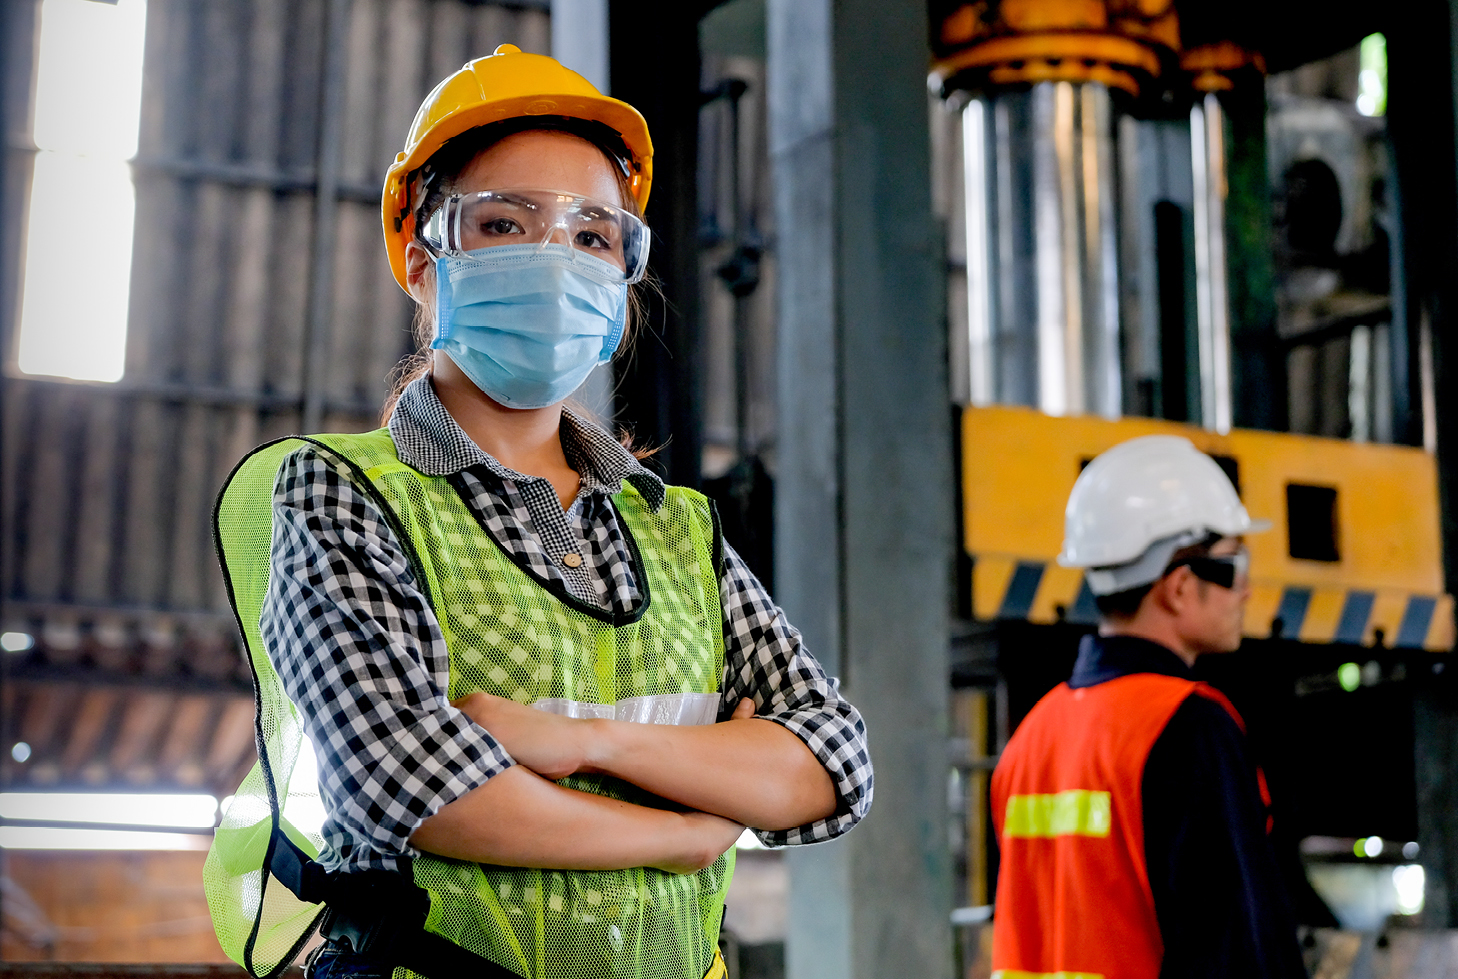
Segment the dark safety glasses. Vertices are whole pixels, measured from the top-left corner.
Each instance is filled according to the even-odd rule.
[[[1166,570],[1167,574],[1182,566],[1189,567],[1192,573],[1202,580],[1227,589],[1234,588],[1237,582],[1249,573],[1249,552],[1243,548],[1234,554],[1225,556],[1200,556],[1184,558],[1171,564]]]

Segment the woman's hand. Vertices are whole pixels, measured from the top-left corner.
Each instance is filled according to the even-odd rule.
[[[699,726],[678,726],[567,718],[522,705],[508,699],[477,692],[453,703],[489,732],[520,765],[553,782],[577,772],[612,775],[693,810],[716,814],[734,823],[779,831],[830,816],[838,802],[829,774],[801,740],[776,723],[756,718],[753,699],[742,699],[727,722]]]
[[[564,717],[522,705],[507,698],[477,692],[455,700],[452,704],[485,729],[501,744],[516,762],[551,780],[558,780],[583,770],[596,770],[591,763],[594,741],[600,738],[601,732],[594,733],[595,721]],[[744,698],[736,707],[731,719],[740,720],[754,716],[755,706],[752,699]]]
[[[411,843],[422,850],[449,858],[507,866],[581,870],[612,870],[649,866],[672,873],[693,873],[708,866],[735,843],[743,827],[727,819],[700,812],[676,812],[645,807],[564,787],[544,779],[519,764],[499,774],[424,820],[411,836]]]
[[[453,705],[486,730],[502,745],[515,761],[549,780],[560,780],[580,770],[587,756],[591,737],[591,721],[565,717],[522,705],[512,700],[479,691],[453,701]]]
[[[690,809],[716,814],[736,823],[766,830],[785,830],[831,816],[839,802],[830,774],[801,739],[776,722],[755,716],[756,706],[749,697],[738,703],[729,721],[701,726],[652,725],[594,720],[580,770],[615,776]]]

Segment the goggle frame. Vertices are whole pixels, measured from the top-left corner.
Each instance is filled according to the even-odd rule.
[[[621,244],[623,281],[627,284],[639,283],[646,274],[652,234],[645,222],[624,208],[593,198],[567,192],[532,188],[506,188],[448,195],[418,226],[417,238],[437,256],[467,257],[471,252],[499,246],[488,245],[473,249],[466,248],[462,232],[462,222],[471,205],[497,199],[512,205],[533,208],[544,206],[543,198],[552,199],[557,212],[553,221],[540,223],[543,229],[539,242],[524,242],[547,246],[558,229],[564,232],[568,244],[573,250],[610,265],[618,263],[579,247],[574,242],[576,235],[570,217],[588,212],[595,213],[582,227],[602,228],[605,221],[616,224]]]

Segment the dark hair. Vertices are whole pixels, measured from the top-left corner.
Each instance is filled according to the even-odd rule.
[[[1137,613],[1144,599],[1153,588],[1154,582],[1112,594],[1093,596],[1101,618],[1131,618]]]
[[[451,184],[481,153],[513,134],[538,131],[561,132],[586,140],[598,148],[611,163],[624,209],[638,217],[642,215],[630,186],[631,157],[620,135],[605,124],[561,116],[531,116],[509,119],[468,130],[446,142],[420,169],[409,176],[409,184],[421,187],[415,210],[417,242],[426,221],[450,191]],[[381,425],[387,424],[398,398],[410,383],[429,374],[433,364],[431,346],[434,330],[430,306],[417,302],[411,330],[416,349],[400,361],[390,373],[390,392],[382,408]],[[658,290],[657,282],[649,277],[628,288],[626,325],[619,353],[630,347],[635,326],[647,312],[642,290]],[[619,440],[641,460],[658,450],[635,447],[627,430],[619,430]],[[572,404],[577,413],[592,415],[583,405]]]
[[[1155,581],[1116,593],[1094,597],[1095,603],[1102,618],[1130,618],[1137,614],[1145,598],[1155,586]],[[1223,537],[1215,533],[1210,533],[1201,541],[1176,550],[1172,554],[1161,577],[1168,573],[1169,569],[1183,561],[1191,558],[1208,557],[1213,546]]]

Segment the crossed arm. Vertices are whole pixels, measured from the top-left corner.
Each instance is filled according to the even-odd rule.
[[[477,692],[455,704],[490,733],[519,763],[426,818],[410,838],[413,845],[438,855],[501,865],[593,870],[648,866],[682,874],[706,867],[733,844],[744,825],[783,830],[833,814],[838,800],[829,774],[801,740],[777,723],[753,717],[754,701],[744,698],[728,722],[688,727],[567,718],[526,707],[506,699]],[[648,808],[572,790],[551,782],[575,773],[612,774],[689,809],[681,813]]]
[[[690,728],[565,719],[479,694],[447,709],[438,699],[449,678],[449,652],[427,598],[415,582],[408,558],[368,496],[357,490],[328,452],[308,448],[286,459],[276,482],[273,574],[259,629],[289,696],[304,712],[321,762],[321,787],[331,799],[331,817],[348,850],[346,870],[386,865],[411,845],[440,855],[507,865],[589,870],[650,866],[681,872],[707,865],[732,844],[745,824],[780,833],[786,843],[828,838],[848,828],[870,806],[871,774],[859,714],[843,701],[760,585],[727,547],[723,600],[727,644],[724,690],[740,703],[733,719],[714,725]],[[687,808],[683,813],[637,806],[565,788],[551,781],[573,771],[610,773]]]

